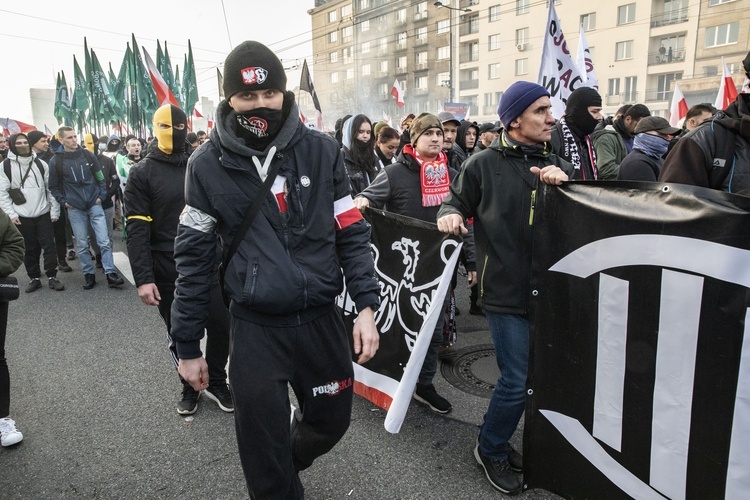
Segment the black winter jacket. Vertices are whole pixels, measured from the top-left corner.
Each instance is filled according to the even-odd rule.
[[[625,158],[622,162],[618,173],[617,180],[645,181],[656,182],[663,162],[663,158],[657,158],[648,155],[639,149],[634,148]]]
[[[79,210],[87,210],[95,205],[97,198],[104,202],[107,192],[103,174],[97,159],[93,154],[79,146],[75,152],[64,152],[56,154],[50,161],[49,184],[50,191],[63,209],[66,203]],[[62,165],[57,165],[57,161],[62,161]],[[59,177],[58,172],[62,173],[62,178]]]
[[[474,154],[465,162],[461,173],[451,186],[451,191],[438,213],[438,217],[453,213],[460,214],[465,220],[474,216],[474,228],[477,251],[477,267],[480,290],[484,308],[491,312],[521,314],[527,314],[529,307],[534,206],[538,180],[529,170],[532,166],[543,167],[549,165],[556,165],[572,176],[573,166],[553,154],[543,153],[527,155],[506,143],[501,136],[486,149]]]
[[[286,215],[282,214],[274,194],[270,192],[225,271],[225,290],[231,301],[231,315],[259,324],[288,327],[306,323],[330,311],[343,288],[342,273],[346,278],[348,291],[359,310],[379,302],[379,285],[375,278],[369,239],[369,227],[353,206],[348,179],[338,144],[331,138],[305,127],[299,120],[297,107],[294,103],[281,129],[265,151],[250,150],[237,136],[235,113],[224,100],[217,109],[217,127],[212,131],[210,140],[193,153],[188,163],[185,186],[186,206],[181,216],[175,247],[175,259],[179,275],[172,312],[172,335],[176,339],[179,358],[200,357],[199,344],[208,310],[208,299],[217,234],[226,252],[261,185],[261,179],[252,159],[280,163],[279,175],[287,188]],[[269,159],[271,147],[278,148]]]
[[[106,189],[105,197],[102,201],[102,208],[105,209],[110,208],[114,206],[112,199],[120,190],[120,181],[114,160],[98,152],[96,156],[101,168],[104,177]]]
[[[581,169],[575,169],[571,179],[582,180],[594,180],[594,172],[590,152],[584,136],[583,138],[579,137],[571,127],[571,133],[573,134],[580,157]],[[567,162],[571,162],[571,151],[565,151],[565,142],[563,138],[562,124],[558,121],[552,129],[551,138],[550,142],[552,147],[552,152]]]

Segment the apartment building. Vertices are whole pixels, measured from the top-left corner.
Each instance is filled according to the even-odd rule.
[[[385,115],[397,118],[407,112],[440,112],[446,102],[468,103],[471,120],[486,121],[496,120],[496,108],[504,89],[517,80],[537,81],[548,8],[548,0],[444,0],[440,2],[411,0],[319,0],[310,12],[313,30],[314,78],[328,126],[338,117],[351,112],[364,112],[376,122]],[[598,2],[579,0],[553,0],[570,50],[574,57],[578,46],[579,26],[583,25],[607,113],[612,113],[624,103],[644,103],[656,114],[666,117],[675,81],[679,82],[689,104],[714,101],[718,89],[723,55],[739,87],[744,79],[740,64],[750,48],[750,0],[609,0]],[[389,91],[397,78],[405,92],[406,108],[397,109]]]

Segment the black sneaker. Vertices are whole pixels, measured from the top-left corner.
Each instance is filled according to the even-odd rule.
[[[108,286],[111,288],[119,286],[124,284],[124,281],[117,273],[114,272],[106,274],[106,275]]]
[[[39,278],[33,278],[29,283],[25,289],[25,293],[31,293],[37,290],[42,288],[41,282]]]
[[[200,398],[201,393],[195,390],[189,385],[183,385],[182,398],[177,405],[177,412],[181,415],[191,415],[195,413],[197,409],[198,401]]]
[[[469,311],[470,315],[478,315],[485,316],[485,314],[482,310],[478,305],[472,305]]]
[[[429,406],[432,411],[443,414],[449,413],[452,409],[451,403],[437,393],[433,384],[425,385],[417,383],[416,386],[416,390],[414,394],[414,399]]]
[[[52,289],[56,291],[61,291],[65,289],[65,286],[55,277],[49,277],[48,280],[48,284],[50,289]]]
[[[76,260],[77,256],[76,251],[72,249],[69,249],[67,253],[67,260]]]
[[[510,495],[515,495],[519,493],[523,490],[523,484],[520,476],[513,472],[510,465],[509,460],[496,460],[485,456],[481,453],[478,442],[474,449],[474,455],[477,462],[484,470],[486,476],[492,486],[503,493]]]
[[[523,473],[523,455],[511,447],[509,447],[508,459],[511,470],[518,473]]]
[[[217,403],[220,409],[225,412],[230,413],[234,411],[232,395],[226,383],[221,385],[209,386],[209,388],[203,391],[206,397]]]
[[[63,272],[72,272],[72,268],[64,262],[58,264],[58,271]]]
[[[83,290],[87,290],[91,289],[96,285],[95,274],[85,274],[84,276],[85,280],[85,284],[83,286]]]

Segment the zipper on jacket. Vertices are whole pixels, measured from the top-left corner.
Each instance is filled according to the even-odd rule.
[[[252,282],[250,292],[249,300],[249,304],[252,304],[254,302],[254,298],[256,287],[258,271],[258,266],[259,266],[258,262],[254,262],[252,270]]]
[[[480,298],[482,298],[484,294],[483,285],[484,281],[484,277],[486,273],[487,269],[488,259],[488,255],[486,255],[485,258],[483,267],[482,271],[482,275],[480,279],[480,285],[479,283],[480,289]]]
[[[300,222],[301,227],[303,228],[305,227],[304,222],[303,210],[301,200],[301,189],[300,184],[298,179],[295,179],[295,183],[296,199],[298,207]]]
[[[535,210],[536,193],[536,189],[533,189],[531,193],[531,201],[530,210],[529,221],[529,225],[533,225],[534,214]]]

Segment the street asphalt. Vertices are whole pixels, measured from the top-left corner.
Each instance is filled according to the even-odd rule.
[[[238,457],[232,415],[224,413],[212,402],[203,398],[194,417],[180,417],[175,410],[181,387],[166,348],[165,327],[155,308],[142,305],[131,282],[119,289],[108,289],[102,272],[97,272],[97,286],[91,291],[82,290],[83,278],[77,259],[72,261],[73,273],[58,273],[67,290],[58,293],[45,287],[10,304],[6,352],[11,375],[11,415],[26,438],[19,446],[0,449],[0,499],[170,499],[174,498],[239,499],[248,497]],[[301,475],[308,499],[487,499],[503,496],[491,487],[473,458],[473,446],[489,399],[469,394],[451,385],[438,373],[434,382],[439,392],[452,402],[454,411],[443,417],[413,401],[399,435],[389,434],[383,427],[385,412],[356,396],[350,429],[340,443]],[[490,343],[485,318],[469,315],[468,292],[460,286],[457,295],[460,310],[457,348]],[[522,499],[549,499],[558,497],[540,489],[520,494]],[[28,281],[23,267],[16,274],[23,289]],[[522,423],[512,441],[521,449]],[[124,252],[124,244],[117,240],[114,251]]]

